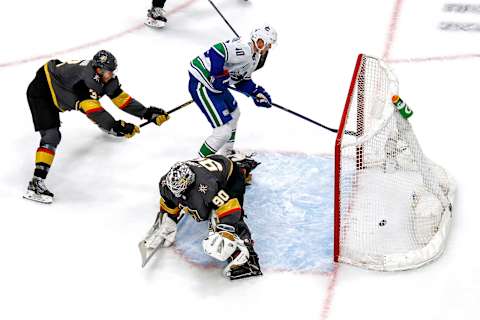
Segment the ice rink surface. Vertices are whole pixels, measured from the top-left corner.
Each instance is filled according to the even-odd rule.
[[[152,224],[158,207],[158,180],[175,161],[192,158],[211,129],[199,110],[193,105],[175,113],[163,127],[148,126],[130,141],[104,135],[84,116],[76,111],[62,114],[62,140],[46,184],[55,194],[54,205],[42,205],[21,199],[33,170],[34,154],[40,140],[32,125],[25,92],[37,69],[50,57],[64,60],[89,58],[100,49],[111,50],[119,61],[118,75],[124,90],[143,103],[170,109],[190,99],[187,89],[189,61],[217,41],[232,38],[232,33],[206,0],[168,0],[169,26],[159,31],[142,26],[149,1],[84,1],[78,4],[55,0],[36,2],[2,2],[0,70],[2,101],[3,164],[0,168],[0,319],[209,319],[219,317],[234,319],[477,319],[480,293],[480,258],[478,252],[479,205],[477,199],[477,123],[480,118],[477,95],[480,66],[480,1],[471,1],[459,8],[448,2],[430,0],[332,1],[215,0],[216,4],[242,36],[256,26],[267,22],[276,28],[280,37],[263,70],[254,74],[254,80],[267,89],[275,102],[334,128],[338,125],[358,52],[387,59],[400,81],[400,95],[415,111],[410,121],[426,156],[447,169],[458,182],[453,225],[444,255],[437,261],[417,270],[393,273],[379,273],[330,263],[332,163],[335,135],[280,110],[256,108],[250,100],[236,94],[242,114],[237,133],[237,148],[257,152],[262,163],[247,194],[246,209],[254,231],[265,276],[232,283],[221,277],[219,266],[201,255],[194,243],[206,232],[201,225],[186,222],[178,237],[186,240],[171,249],[162,250],[146,269],[141,269],[137,244]],[[101,103],[118,119],[140,122],[119,111],[105,97]]]

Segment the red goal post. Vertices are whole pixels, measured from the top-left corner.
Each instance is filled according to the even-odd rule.
[[[392,95],[398,95],[398,81],[386,63],[379,59],[361,53],[357,59],[336,140],[335,149],[334,224],[334,261],[346,263],[365,268],[384,271],[404,270],[418,267],[438,257],[444,250],[452,215],[452,206],[455,188],[454,182],[442,168],[431,161],[424,155],[408,120],[404,119],[391,102]]]

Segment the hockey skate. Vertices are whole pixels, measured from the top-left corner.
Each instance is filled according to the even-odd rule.
[[[229,270],[225,272],[225,276],[231,280],[235,280],[247,278],[257,276],[263,275],[260,268],[258,256],[251,245],[247,246],[249,253],[249,258],[247,262],[241,265],[232,266]],[[233,255],[231,259],[234,259]]]
[[[166,15],[164,9],[159,7],[153,7],[147,11],[147,19],[144,24],[150,27],[155,28],[162,28],[166,25],[167,21]]]
[[[247,186],[252,184],[252,176],[251,172],[261,163],[253,159],[254,153],[248,154],[237,153],[233,153],[233,154],[227,156],[227,157],[238,165],[241,171],[245,178],[245,182]]]
[[[27,188],[27,192],[24,194],[23,198],[42,203],[51,204],[53,201],[54,194],[48,190],[45,184],[43,179],[37,177],[33,177],[29,183]]]

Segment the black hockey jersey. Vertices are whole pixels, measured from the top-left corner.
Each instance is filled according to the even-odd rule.
[[[59,60],[51,60],[44,65],[44,68],[51,94],[55,105],[61,111],[79,110],[84,113],[101,128],[108,131],[112,128],[115,120],[107,111],[103,109],[99,101],[102,96],[107,95],[117,107],[128,113],[141,118],[146,110],[144,106],[122,90],[118,79],[115,75],[108,83],[104,84],[100,81],[100,77],[95,71],[91,60],[84,60],[63,62]]]
[[[161,211],[169,213],[172,216],[178,215],[182,209],[193,217],[197,221],[204,221],[209,219],[213,213],[216,218],[220,219],[234,213],[241,212],[243,199],[244,187],[244,177],[240,174],[235,174],[238,170],[233,162],[224,156],[218,155],[213,155],[206,158],[200,158],[185,162],[195,174],[195,181],[178,199],[170,190],[166,184],[166,174],[161,179],[159,185],[161,197],[160,204]],[[234,186],[240,184],[240,189]]]

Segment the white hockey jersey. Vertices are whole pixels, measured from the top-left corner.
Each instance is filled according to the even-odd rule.
[[[247,43],[242,42],[240,38],[228,41],[218,43],[211,47],[208,51],[192,60],[190,64],[189,71],[192,75],[212,92],[220,93],[220,91],[214,89],[211,83],[211,62],[209,52],[213,50],[224,58],[224,69],[229,71],[230,77],[230,86],[245,80],[250,80],[252,73],[256,70],[260,60],[260,55],[253,52],[251,46]]]

